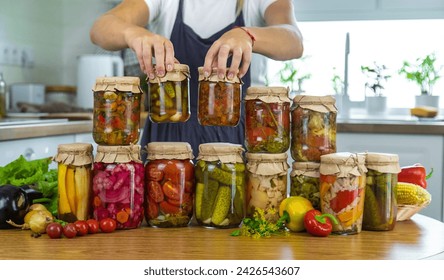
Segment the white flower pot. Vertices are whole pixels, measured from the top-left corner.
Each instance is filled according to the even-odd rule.
[[[385,96],[367,96],[365,101],[366,105],[367,114],[372,115],[380,115],[385,113],[386,112],[387,104],[387,97]]]
[[[439,96],[423,95],[418,95],[420,96],[415,96],[415,105],[416,107],[423,106],[428,106],[432,107],[439,108]]]

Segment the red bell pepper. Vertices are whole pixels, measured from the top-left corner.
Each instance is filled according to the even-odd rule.
[[[425,167],[418,163],[415,164],[410,166],[408,166],[402,167],[400,173],[398,173],[398,182],[403,182],[415,184],[420,186],[425,189],[427,188],[427,182],[426,180],[430,178],[432,176],[433,170],[432,168],[429,174],[427,174]]]
[[[307,232],[314,236],[322,237],[326,237],[331,233],[332,229],[332,224],[338,224],[337,219],[333,215],[329,214],[322,214],[319,210],[313,209],[307,212],[304,217],[304,225]]]

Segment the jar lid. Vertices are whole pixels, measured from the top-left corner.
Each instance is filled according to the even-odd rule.
[[[158,83],[170,81],[177,81],[179,82],[184,80],[190,77],[190,73],[189,66],[185,64],[179,64],[175,63],[172,71],[167,71],[165,75],[162,77],[155,76],[154,79],[149,79],[147,76],[149,84],[150,83]]]
[[[251,100],[258,99],[264,102],[269,103],[285,102],[289,102],[291,101],[289,97],[288,98],[289,88],[283,87],[248,87],[246,93],[245,100]]]
[[[226,74],[228,73],[229,69],[227,69],[225,74],[223,78],[221,79],[218,77],[217,72],[217,68],[212,68],[212,71],[208,77],[205,77],[203,71],[203,67],[198,67],[199,78],[197,79],[200,81],[220,82],[231,83],[243,83],[241,79],[237,76],[230,80],[228,79]]]
[[[107,146],[99,145],[97,148],[97,152],[96,156],[94,160],[95,162],[112,163],[125,163],[133,161],[141,164],[140,149],[140,145],[118,146]]]
[[[115,92],[119,91],[124,92],[141,93],[142,91],[140,87],[140,77],[98,77],[94,86],[93,91],[106,91]]]
[[[379,172],[386,173],[399,173],[401,170],[399,163],[399,157],[397,154],[381,153],[376,153],[368,152],[363,155],[366,157],[366,165],[368,169],[371,169]]]
[[[267,176],[278,175],[282,175],[286,174],[289,167],[287,160],[288,156],[287,153],[270,154],[260,153],[250,153],[246,152],[247,166],[247,170],[254,174]]]
[[[199,145],[199,154],[197,158],[198,160],[211,161],[220,161],[224,163],[244,163],[243,159],[242,154],[244,150],[241,145],[237,144],[227,143],[205,143]]]
[[[296,95],[293,100],[295,106],[298,106],[304,109],[307,109],[323,113],[333,112],[337,112],[337,107],[336,109],[335,103],[336,101],[334,97],[327,95],[329,96],[318,96],[300,95]]]
[[[292,167],[292,171],[290,174],[291,177],[302,175],[314,178],[319,178],[320,174],[319,170],[320,168],[320,163],[314,162],[293,162]]]
[[[320,174],[327,175],[335,175],[338,177],[346,177],[350,175],[360,176],[367,172],[367,169],[365,165],[365,157],[363,154],[359,154],[346,152],[336,153],[321,155],[320,160]]]
[[[91,164],[93,161],[93,156],[92,154],[93,148],[92,144],[88,143],[73,143],[69,144],[62,144],[58,145],[58,153],[53,157],[53,161],[67,165],[81,166]]]
[[[191,146],[188,142],[151,142],[146,145],[146,149],[148,154],[148,160],[165,159],[192,159],[194,158]]]

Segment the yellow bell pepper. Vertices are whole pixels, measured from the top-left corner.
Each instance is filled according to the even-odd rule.
[[[279,210],[279,215],[285,219],[285,226],[291,231],[296,232],[300,232],[305,230],[304,221],[304,217],[306,213],[310,210],[314,209],[311,202],[307,199],[303,197],[299,196],[290,196],[283,200],[280,205]]]

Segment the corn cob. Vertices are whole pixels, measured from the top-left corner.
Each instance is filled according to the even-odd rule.
[[[402,182],[398,182],[397,187],[397,205],[422,205],[430,203],[431,199],[431,195],[427,190],[423,188],[418,185],[409,183]]]

